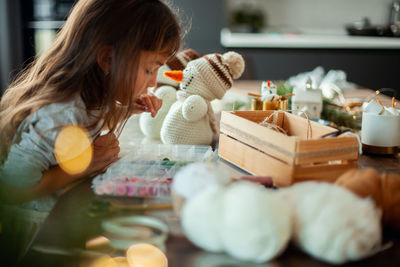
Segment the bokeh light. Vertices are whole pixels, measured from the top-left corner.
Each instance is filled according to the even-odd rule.
[[[168,267],[168,261],[166,256],[160,249],[153,245],[144,243],[139,243],[131,246],[127,251],[127,259],[130,267]]]
[[[73,175],[81,173],[85,171],[89,165],[92,159],[93,150],[90,138],[86,130],[78,126],[74,126],[70,125],[63,128],[58,135],[56,139],[54,147],[55,155],[57,161],[60,167],[67,173]]]
[[[91,262],[90,264],[85,266],[80,266],[83,267],[129,267],[127,260],[125,257],[115,257],[113,258],[107,255],[100,257]]]

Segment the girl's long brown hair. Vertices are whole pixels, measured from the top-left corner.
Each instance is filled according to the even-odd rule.
[[[161,52],[167,51],[172,55],[181,47],[182,34],[177,17],[168,6],[162,0],[79,0],[72,10],[65,24],[57,35],[51,47],[26,68],[4,93],[0,103],[0,164],[5,159],[6,155],[21,122],[28,116],[43,106],[51,103],[68,101],[80,93],[89,113],[95,109],[100,115],[93,128],[103,119],[106,126],[112,131],[118,130],[126,119],[132,114],[134,98],[131,90],[136,81],[140,52],[143,50]],[[106,76],[97,63],[97,55],[106,46],[111,46],[112,50],[110,74]],[[117,95],[124,99],[124,111],[120,111],[116,107]]]

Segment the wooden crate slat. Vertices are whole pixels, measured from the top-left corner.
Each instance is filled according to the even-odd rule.
[[[348,161],[341,164],[323,165],[312,166],[304,167],[296,167],[294,170],[294,182],[300,182],[310,180],[314,180],[330,182],[335,182],[337,178],[345,172],[349,170],[357,167],[357,162],[352,160],[353,161]]]
[[[292,167],[277,159],[270,157],[262,152],[248,146],[221,133],[219,141],[218,155],[224,159],[245,170],[255,175],[267,176],[271,176],[276,186],[288,186],[292,184],[293,171]]]
[[[277,157],[288,163],[293,163],[295,158],[296,141],[297,137],[290,137],[260,125],[252,121],[228,112],[223,112],[221,117],[220,128],[221,133],[231,136],[258,149],[263,151],[272,156]]]
[[[358,151],[358,147],[357,150],[347,151],[341,153],[337,153],[330,155],[329,154],[322,156],[317,156],[319,155],[311,156],[313,155],[308,153],[306,157],[298,157],[297,156],[295,165],[298,166],[309,163],[322,163],[335,160],[353,160],[358,159],[359,155]]]
[[[359,144],[357,138],[353,136],[347,136],[349,137],[326,138],[322,139],[306,140],[299,140],[298,143],[295,164],[299,164],[316,162],[326,162],[334,160],[348,160],[357,159],[359,156]]]

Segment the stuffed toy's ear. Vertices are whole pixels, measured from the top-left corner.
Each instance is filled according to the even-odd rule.
[[[191,122],[200,120],[202,118],[206,115],[208,108],[207,104],[203,98],[201,96],[197,95],[192,95],[185,99],[185,100],[182,106],[182,112],[183,116],[186,120]]]
[[[179,83],[182,81],[183,77],[183,72],[180,70],[175,70],[171,71],[168,71],[164,72],[164,76],[173,80]]]

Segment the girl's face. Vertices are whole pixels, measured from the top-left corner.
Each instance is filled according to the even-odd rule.
[[[161,66],[165,64],[168,58],[168,55],[151,51],[142,51],[140,54],[140,58],[138,70],[137,77],[134,89],[134,96],[136,99],[139,95],[147,93],[148,87],[152,87],[156,86],[156,81],[158,70]]]

